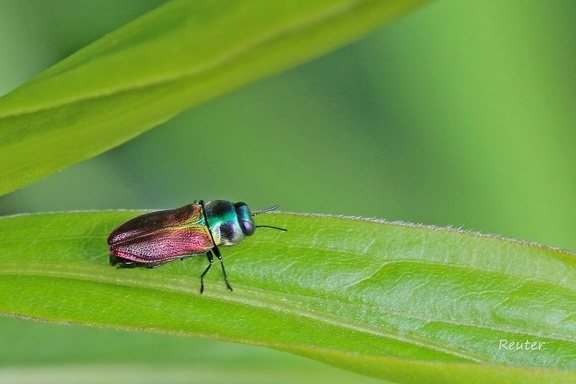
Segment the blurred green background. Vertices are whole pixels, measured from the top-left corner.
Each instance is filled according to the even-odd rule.
[[[199,199],[243,200],[256,210],[279,203],[284,211],[325,213],[372,217],[462,228],[538,242],[576,251],[576,2],[572,0],[480,0],[474,1],[438,0],[351,45],[282,74],[268,78],[189,111],[122,146],[0,199],[0,214],[69,210],[178,207]],[[163,2],[150,0],[0,0],[0,95],[7,92],[78,49]],[[63,333],[62,327],[34,324],[20,320],[2,319],[0,327],[56,342]],[[0,332],[0,364],[52,363],[7,349],[7,332]],[[116,333],[114,341],[139,344],[145,340],[165,340],[165,336]],[[73,332],[92,343],[108,331],[79,328]],[[228,344],[187,339],[173,343],[177,351],[197,343],[237,348]],[[60,348],[72,351],[79,346],[68,340]]]

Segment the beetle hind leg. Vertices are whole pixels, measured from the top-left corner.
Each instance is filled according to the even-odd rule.
[[[209,264],[200,277],[201,283],[200,293],[202,294],[204,291],[204,277],[208,272],[212,266],[213,262],[213,255],[211,251],[209,251],[206,253]]]
[[[111,254],[109,258],[109,262],[111,266],[117,265],[117,268],[120,269],[132,268],[143,267],[150,269],[156,268],[166,263],[167,262],[145,263],[139,262],[127,259]]]
[[[111,266],[117,266],[118,269],[130,268],[134,268],[140,266],[142,264],[131,260],[122,258],[112,254],[109,257],[109,262]]]

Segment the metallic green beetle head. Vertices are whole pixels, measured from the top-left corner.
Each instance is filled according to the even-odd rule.
[[[238,244],[247,236],[251,236],[257,227],[267,227],[286,231],[285,229],[276,227],[260,225],[262,226],[256,226],[251,216],[263,213],[268,212],[277,208],[277,206],[272,207],[256,212],[252,214],[246,203],[240,202],[234,203],[224,200],[212,200],[204,203],[204,212],[207,222],[208,227],[211,232],[215,245],[230,246]]]
[[[240,243],[245,237],[253,234],[255,230],[255,225],[250,211],[247,205],[241,202],[234,204],[232,202],[223,200],[212,200],[204,203],[204,211],[208,227],[211,232],[215,245],[230,246]]]

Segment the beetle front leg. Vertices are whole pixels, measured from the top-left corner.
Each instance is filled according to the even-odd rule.
[[[231,286],[228,281],[227,274],[224,265],[223,261],[222,256],[218,248],[215,246],[213,249],[215,253],[221,264],[223,274],[224,278],[226,284],[228,289],[231,291],[233,291],[232,287]]]

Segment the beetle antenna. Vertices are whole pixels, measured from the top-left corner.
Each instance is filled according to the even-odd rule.
[[[251,217],[252,216],[272,211],[278,208],[279,206],[280,205],[277,205],[252,213]],[[283,231],[287,231],[287,229],[279,227],[266,225],[257,225],[254,227],[258,228],[262,228],[262,227],[266,228],[270,228],[279,230]]]
[[[280,205],[275,205],[275,206],[258,211],[252,214],[251,216],[254,216],[260,214],[269,212],[274,210],[278,208],[279,206]]]
[[[262,227],[266,228],[270,228],[279,230],[283,231],[287,231],[287,229],[279,227],[266,225],[257,225],[254,227],[258,228],[262,228]]]

